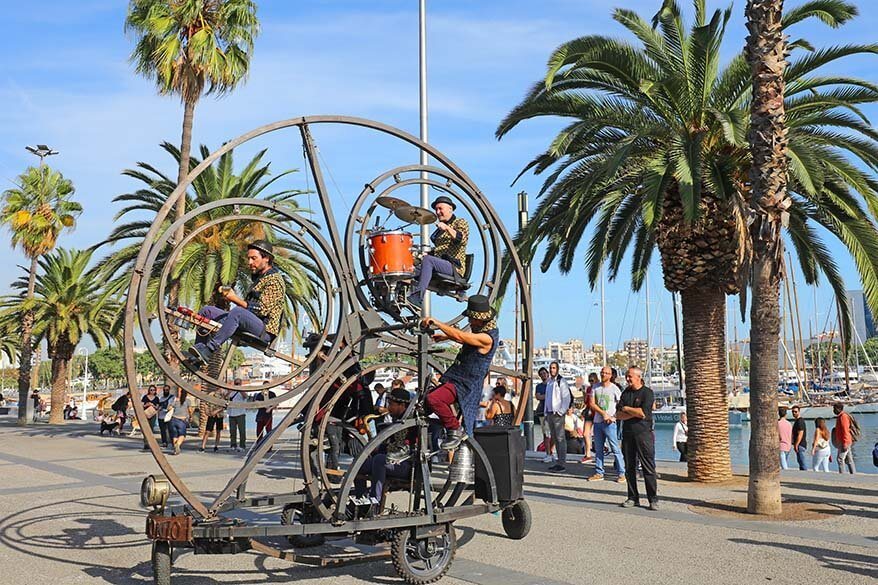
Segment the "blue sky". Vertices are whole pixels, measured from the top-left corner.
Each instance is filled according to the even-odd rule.
[[[137,186],[119,173],[139,161],[153,162],[174,175],[173,164],[157,145],[162,141],[179,142],[182,109],[176,99],[157,96],[150,81],[137,77],[127,61],[132,41],[122,33],[126,3],[120,0],[45,0],[37,4],[17,3],[6,8],[7,27],[0,48],[0,179],[5,189],[34,159],[23,149],[26,144],[46,143],[62,152],[50,162],[74,182],[85,210],[75,231],[62,237],[61,246],[84,247],[101,240],[110,230],[117,207],[111,198]],[[526,162],[548,143],[559,124],[555,121],[528,122],[499,142],[492,137],[498,121],[520,100],[529,86],[544,74],[546,58],[561,42],[587,34],[624,34],[610,17],[611,7],[624,5],[650,17],[660,0],[528,0],[431,0],[429,6],[430,142],[446,153],[474,179],[512,230],[515,224],[516,192],[522,189],[535,193],[542,180],[528,175],[512,188],[509,184]],[[215,149],[225,141],[267,122],[309,114],[348,114],[376,119],[418,133],[417,41],[417,0],[308,0],[259,2],[261,25],[249,81],[229,97],[203,99],[196,113],[194,141]],[[554,271],[533,274],[537,343],[577,337],[593,343],[600,340],[597,292],[588,289],[581,254],[571,274],[563,276]],[[352,201],[362,184],[384,170],[381,150],[369,147],[365,138],[328,132],[316,136],[342,192],[339,202]],[[645,336],[645,296],[630,294],[624,270],[618,282],[607,284],[607,343],[612,348],[631,336]],[[805,36],[816,45],[874,42],[878,20],[878,4],[859,1],[861,17],[838,32],[814,24],[796,28],[794,36]],[[671,340],[670,296],[662,287],[657,256],[651,271],[654,336],[661,320],[668,344]],[[302,166],[301,155],[291,143],[277,137],[266,144],[275,170]],[[17,275],[22,256],[0,241],[0,293]],[[728,56],[744,43],[743,0],[737,1],[724,50]],[[843,72],[875,80],[875,63],[866,57],[846,60]],[[832,244],[850,289],[860,287],[855,270],[841,247]],[[814,314],[811,290],[800,288],[803,317]],[[821,323],[831,302],[827,289],[816,293]],[[709,2],[711,8],[724,7],[727,3]]]

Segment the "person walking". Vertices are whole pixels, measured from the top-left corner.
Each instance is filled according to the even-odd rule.
[[[808,470],[806,457],[807,453],[807,427],[805,421],[801,416],[800,407],[797,405],[792,407],[792,412],[794,419],[792,427],[792,449],[796,454],[799,470],[804,471]]]
[[[173,450],[173,455],[179,455],[186,437],[190,418],[190,411],[192,404],[186,391],[182,388],[178,388],[178,395],[174,402],[170,430],[170,436],[172,440]]]
[[[593,387],[591,396],[588,405],[594,413],[593,427],[595,452],[595,473],[589,477],[587,481],[599,481],[604,479],[604,448],[605,442],[609,442],[609,448],[614,457],[614,467],[618,475],[616,482],[621,483],[625,482],[625,464],[618,440],[618,436],[614,414],[621,396],[621,390],[610,381],[612,374],[611,367],[605,366],[600,371],[601,382]]]
[[[580,460],[581,463],[587,463],[591,460],[592,444],[592,440],[594,421],[594,410],[589,406],[592,399],[594,388],[599,383],[599,377],[595,372],[591,372],[588,377],[588,385],[584,392],[584,402],[585,406],[582,411],[583,427],[584,456]]]
[[[246,410],[239,405],[247,401],[248,399],[246,394],[240,390],[236,390],[230,391],[229,398],[230,405],[227,412],[229,420],[230,448],[232,452],[237,452],[246,451]],[[242,386],[242,380],[237,378],[233,381],[233,385],[237,387]]]
[[[788,455],[792,447],[792,424],[786,419],[787,409],[781,406],[778,410],[778,423],[779,445],[780,463],[783,470],[789,469],[788,460]]]
[[[679,462],[687,462],[688,448],[687,442],[688,438],[688,426],[687,415],[684,411],[680,416],[680,420],[675,425],[673,433],[672,448],[680,453]]]
[[[544,463],[550,463],[556,459],[553,457],[554,445],[552,440],[551,429],[548,424],[548,420],[545,414],[545,405],[547,381],[549,377],[548,368],[542,367],[538,371],[538,375],[541,381],[536,385],[535,392],[535,397],[538,402],[534,412],[535,422],[539,422],[543,436],[543,451],[545,452]]]
[[[143,451],[150,450],[146,440],[147,432],[154,433],[156,429],[157,414],[160,408],[160,400],[157,394],[157,387],[149,384],[147,392],[141,397],[144,411],[149,423],[147,429],[141,429],[143,434]]]
[[[169,406],[173,403],[174,397],[171,392],[171,387],[168,385],[164,385],[162,394],[159,398],[159,408],[157,416],[161,439],[161,446],[166,449],[170,443],[169,425],[169,421],[165,421],[168,412]]]
[[[567,453],[566,436],[564,427],[566,414],[572,403],[572,396],[566,381],[559,373],[559,365],[558,361],[553,361],[549,368],[549,377],[546,384],[546,391],[545,414],[557,455],[557,463],[547,469],[551,472],[566,472],[566,457]]]
[[[642,382],[642,369],[631,366],[626,373],[627,388],[621,394],[615,416],[617,420],[623,421],[622,444],[622,452],[630,472],[626,475],[627,483],[627,500],[620,505],[626,508],[639,506],[639,495],[635,470],[639,461],[643,474],[650,510],[658,510],[658,504],[652,412],[654,400],[654,392]]]
[[[815,424],[815,433],[813,439],[813,446],[811,451],[812,457],[812,467],[814,471],[818,471],[829,472],[829,461],[831,456],[830,441],[830,433],[827,427],[825,419],[821,417],[816,419]]]
[[[850,474],[856,474],[856,468],[853,458],[852,447],[854,442],[853,429],[853,419],[848,413],[844,411],[844,404],[840,403],[836,403],[833,407],[833,411],[836,416],[837,421],[832,436],[832,441],[837,450],[837,461],[839,473],[844,473],[844,468],[846,464]]]

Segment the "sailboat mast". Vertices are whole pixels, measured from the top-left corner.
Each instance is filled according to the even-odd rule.
[[[647,329],[646,334],[647,352],[646,363],[648,386],[652,388],[652,370],[651,347],[651,328],[650,305],[649,282],[649,274],[647,270],[645,281],[646,307],[646,319]]]
[[[792,283],[792,289],[794,304],[794,311],[798,332],[799,344],[801,352],[801,358],[803,381],[803,388],[801,389],[804,397],[810,402],[810,397],[808,394],[808,376],[802,327],[801,316],[799,308],[798,296],[791,254],[788,253],[790,270],[790,280]]]

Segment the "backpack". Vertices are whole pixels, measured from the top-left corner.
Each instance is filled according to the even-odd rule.
[[[877,441],[872,452],[873,461],[873,465],[878,468],[878,443]]]
[[[850,421],[850,428],[852,439],[852,443],[857,443],[861,436],[861,430],[858,422],[852,415],[848,414]]]

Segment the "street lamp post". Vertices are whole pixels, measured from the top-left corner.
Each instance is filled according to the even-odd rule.
[[[84,352],[85,357],[85,361],[83,389],[82,408],[82,412],[81,416],[82,420],[86,420],[86,405],[88,385],[88,361],[89,353],[87,347],[83,347],[76,351],[77,355],[80,351]]]

